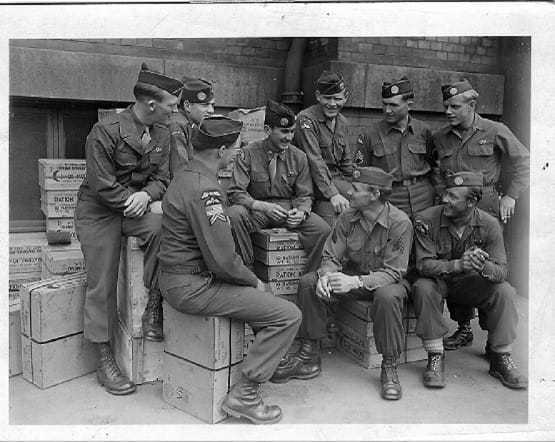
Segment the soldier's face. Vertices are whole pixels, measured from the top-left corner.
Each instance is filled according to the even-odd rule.
[[[365,183],[353,182],[352,184],[354,189],[349,198],[350,206],[354,208],[362,208],[367,207],[378,198],[376,191],[369,185]]]
[[[447,100],[444,101],[444,107],[448,122],[452,127],[456,127],[460,125],[466,125],[473,120],[475,108],[475,100],[468,100],[462,95],[457,95]]]
[[[201,120],[206,117],[214,114],[214,106],[215,100],[211,100],[210,102],[206,103],[185,103],[185,108],[188,114],[190,119],[196,124],[200,124]]]
[[[271,128],[267,126],[265,128],[271,145],[280,150],[285,150],[289,145],[292,141],[294,133],[294,126],[290,128],[281,128],[277,127]]]
[[[152,100],[150,103],[150,108],[152,112],[152,122],[166,124],[171,114],[177,111],[178,97],[175,96],[163,90],[163,100]]]
[[[469,187],[454,187],[446,189],[442,196],[442,202],[444,205],[444,215],[450,218],[457,218],[465,215],[471,207],[468,200]]]
[[[406,118],[409,112],[409,100],[405,100],[401,95],[397,95],[389,98],[383,98],[382,101],[383,112],[385,117],[386,122],[390,124],[394,124],[398,123]]]
[[[344,91],[335,94],[327,95],[323,95],[317,90],[315,94],[317,100],[321,107],[325,117],[329,119],[334,119],[341,110],[345,104],[347,99],[346,92]]]

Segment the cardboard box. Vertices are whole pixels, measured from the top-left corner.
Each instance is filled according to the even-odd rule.
[[[371,311],[372,301],[360,300],[350,299],[346,299],[341,301],[341,308],[351,313],[356,316],[356,317],[368,322],[372,322],[370,311]]]
[[[43,248],[42,257],[42,278],[45,279],[51,277],[60,276],[85,271],[85,266],[84,257],[80,248],[79,245],[74,243],[70,246],[48,246]]]
[[[258,278],[266,282],[273,281],[298,280],[304,273],[304,266],[302,265],[269,266],[263,264],[255,260],[254,265],[254,272]]]
[[[359,318],[350,312],[341,308],[344,306],[340,305],[336,312],[335,318],[339,326],[340,325],[346,325],[350,327],[357,335],[363,338],[369,338],[373,337],[373,323]]]
[[[75,207],[77,203],[78,189],[62,190],[46,190],[41,188],[41,200],[48,204],[67,205],[71,205]]]
[[[45,220],[46,224],[46,231],[67,231],[72,233],[72,240],[78,240],[75,232],[74,217],[66,217],[64,218],[48,218]]]
[[[29,273],[18,273],[9,275],[9,295],[10,303],[12,299],[20,300],[20,290],[23,285],[35,282],[41,279],[41,272],[31,272]]]
[[[20,301],[19,299],[18,299],[10,300],[9,309],[9,377],[14,376],[22,373],[22,356],[21,333]]]
[[[230,112],[226,115],[229,117],[243,122],[243,126],[240,135],[241,144],[246,144],[258,140],[264,139],[266,136],[264,130],[265,107],[257,107],[259,108],[247,109],[240,108]]]
[[[221,403],[231,386],[235,384],[241,377],[240,364],[223,367],[217,370],[212,370],[201,366],[164,351],[163,368],[163,399],[171,405],[205,422],[212,424],[227,418],[227,414],[221,410]]]
[[[254,341],[255,337],[255,334],[251,327],[246,323],[245,323],[244,328],[244,332],[243,353],[243,359],[247,354],[250,347]]]
[[[20,273],[31,273],[35,272],[40,274],[41,270],[42,252],[42,248],[47,245],[46,236],[44,232],[38,232],[36,233],[24,233],[10,234],[9,239],[9,268],[10,278],[13,274]]]
[[[264,250],[273,251],[282,251],[303,249],[302,243],[300,242],[299,235],[295,232],[291,232],[284,228],[276,228],[272,229],[263,229],[252,234],[253,244]]]
[[[377,368],[381,367],[382,357],[377,351],[372,352],[370,348],[366,348],[358,345],[345,336],[340,334],[338,341],[338,347],[341,351],[352,359],[358,364],[367,369],[372,368]]]
[[[295,280],[272,281],[265,283],[266,290],[276,295],[296,295],[298,290],[299,280]]]
[[[38,159],[39,177],[39,184],[42,189],[49,190],[61,190],[78,189],[86,175],[86,164],[85,160],[75,159]]]
[[[275,251],[267,251],[255,246],[254,249],[254,259],[266,265],[273,266],[300,265],[305,265],[307,261],[306,252],[303,250]]]
[[[369,348],[375,345],[373,336],[362,335],[360,332],[347,323],[344,323],[336,318],[336,324],[338,328],[338,333],[343,336],[347,337],[352,342],[364,348]]]
[[[45,216],[45,217],[50,218],[54,218],[73,217],[75,210],[75,205],[69,204],[50,204],[41,199],[41,210]]]
[[[211,370],[216,370],[243,361],[244,322],[221,317],[192,315],[180,312],[171,307],[167,302],[163,303],[164,321],[165,351]]]

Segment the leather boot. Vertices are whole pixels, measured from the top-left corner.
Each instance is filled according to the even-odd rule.
[[[156,290],[150,290],[148,301],[142,317],[142,325],[143,337],[148,340],[157,342],[164,341],[163,331],[162,298],[160,291]]]
[[[444,367],[444,361],[445,357],[444,353],[434,353],[428,352],[428,361],[426,369],[423,375],[423,382],[425,387],[432,388],[444,388],[446,384],[445,382]]]
[[[278,422],[282,416],[282,412],[279,406],[273,405],[265,405],[259,393],[260,384],[248,379],[242,374],[241,379],[234,385],[224,399],[221,406],[222,410],[232,417],[239,418],[245,418],[256,424],[270,424]]]
[[[303,339],[299,350],[293,355],[282,358],[270,381],[273,383],[285,383],[292,379],[300,379],[304,380],[311,379],[317,376],[321,373],[321,358],[319,352],[317,340]]]
[[[527,389],[527,379],[518,370],[510,354],[511,353],[499,353],[491,351],[490,356],[490,365],[489,374],[494,377],[498,378],[502,384],[509,388],[516,389]]]
[[[104,386],[107,392],[116,395],[125,395],[133,393],[136,389],[136,385],[125,376],[121,372],[115,360],[109,343],[98,343],[97,345],[99,353],[99,361],[97,369],[97,379],[100,385]]]
[[[386,357],[384,356],[382,361],[380,378],[382,386],[381,393],[382,398],[389,400],[396,400],[400,399],[402,395],[402,391],[397,372],[397,359],[393,357]]]
[[[450,336],[444,339],[444,350],[455,350],[463,346],[467,346],[472,344],[473,339],[473,335],[471,325],[469,320],[464,322],[459,322],[457,330]]]
[[[492,356],[493,350],[492,352],[491,347],[489,343],[490,342],[486,342],[486,344],[484,350],[484,357],[488,360],[490,360]]]

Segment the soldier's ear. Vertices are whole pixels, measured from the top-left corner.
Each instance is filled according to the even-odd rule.
[[[147,106],[150,111],[153,112],[155,111],[157,104],[156,100],[152,99],[149,99],[146,103]]]

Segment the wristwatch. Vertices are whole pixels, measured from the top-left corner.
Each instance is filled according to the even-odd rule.
[[[360,289],[364,287],[364,283],[362,277],[363,276],[358,276],[357,278],[358,284],[357,289]]]

